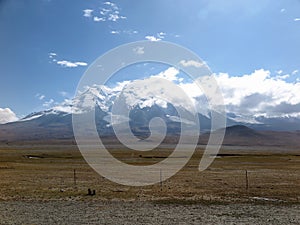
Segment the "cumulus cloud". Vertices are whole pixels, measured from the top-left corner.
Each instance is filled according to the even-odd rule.
[[[73,62],[65,60],[61,60],[63,61],[57,61],[57,64],[63,66],[61,67],[75,68],[73,67],[83,66],[87,66],[87,63],[85,62]]]
[[[125,99],[126,105],[131,106],[138,105],[142,108],[146,107],[150,107],[155,104],[160,106],[167,109],[167,104],[168,102],[172,103],[175,107],[180,106],[192,111],[193,107],[190,103],[189,99],[182,89],[175,84],[171,82],[167,79],[163,79],[158,76],[153,76],[146,79],[133,81],[125,86],[120,96],[120,99]],[[143,101],[139,100],[143,98]],[[119,108],[119,105],[115,106]]]
[[[93,19],[96,23],[97,22],[103,21],[101,22],[106,21],[106,19],[102,17],[100,17],[94,16]]]
[[[159,41],[163,40],[166,36],[167,34],[164,32],[160,32],[155,35],[149,35],[145,36],[145,40],[146,39],[150,41]]]
[[[52,58],[56,56],[57,54],[53,52],[50,52],[49,55],[50,58]]]
[[[294,21],[300,21],[300,18],[295,18]]]
[[[290,77],[290,75],[288,74],[284,74],[286,75],[281,75],[275,76],[275,79],[284,80]]]
[[[110,21],[116,22],[117,20],[122,19],[126,19],[126,17],[124,16],[120,16],[118,13],[118,11],[114,11],[116,12],[109,14],[107,19]]]
[[[197,61],[191,60],[185,61],[187,60],[181,60],[180,63],[182,66],[187,67],[194,67],[199,68],[205,65],[205,63]]]
[[[120,9],[117,4],[110,2],[105,2],[101,5],[103,5],[97,13],[96,14],[96,10],[94,10],[88,9],[84,10],[84,16],[87,17],[92,17],[92,12],[93,14],[93,21],[96,22],[103,22],[107,21],[116,22],[119,20],[123,20],[128,18],[120,13],[121,9]]]
[[[117,5],[114,3],[107,1],[102,4],[107,5],[112,7],[116,9],[117,9]]]
[[[0,124],[3,124],[16,121],[18,120],[18,117],[16,115],[11,109],[7,108],[0,108]]]
[[[54,52],[50,52],[48,55],[50,60],[49,62],[52,63],[56,63],[56,64],[61,66],[63,67],[74,68],[80,66],[87,66],[88,64],[86,62],[78,61],[73,62],[68,60],[64,60],[58,59],[58,55],[55,53]]]
[[[157,37],[148,35],[149,36],[145,36],[145,40],[146,39],[150,41],[159,41],[163,39]]]
[[[138,34],[138,31],[136,30],[129,29],[125,29],[123,30],[111,30],[110,33],[114,35],[124,34],[129,35],[133,35]]]
[[[235,116],[241,121],[248,121],[255,122],[255,118],[262,116],[270,118],[275,117],[284,117],[288,116],[300,118],[300,82],[298,81],[292,83],[284,80],[291,75],[287,74],[285,75],[271,74],[269,70],[259,69],[250,74],[246,74],[238,76],[231,76],[226,73],[215,74],[215,78],[222,91],[224,102],[228,112]],[[169,81],[175,82],[193,101],[198,111],[204,114],[207,113],[208,103],[205,94],[195,82],[187,82],[183,79],[179,77],[179,71],[175,68],[171,67],[166,70],[156,75],[151,76],[150,78],[163,78]],[[151,90],[151,86],[147,86],[147,90]],[[148,101],[147,104],[151,104]]]
[[[289,82],[288,80],[281,78],[277,76],[289,76],[290,74],[283,75],[273,74],[269,70],[260,69],[248,74],[242,74],[238,76],[232,76],[227,73],[223,73],[215,74],[214,76],[222,92],[226,109],[230,116],[238,121],[251,121],[251,123],[259,123],[261,116],[268,118],[281,117],[295,117],[300,118],[300,81]],[[173,67],[169,68],[159,73],[142,80],[128,81],[118,83],[112,88],[101,85],[101,89],[105,89],[107,93],[111,93],[121,91],[124,87],[127,91],[124,94],[132,106],[141,100],[139,99],[144,99],[140,106],[144,107],[156,104],[166,107],[166,101],[156,97],[164,93],[174,93],[174,100],[177,105],[181,105],[186,108],[190,106],[186,98],[183,98],[182,92],[176,90],[167,82],[172,82],[181,88],[181,89],[190,99],[194,104],[196,109],[203,114],[208,115],[209,109],[209,103],[205,94],[197,84],[189,79],[185,80],[179,70]],[[55,104],[53,100],[49,100],[44,106],[48,105]],[[169,81],[164,83],[161,79]],[[142,49],[136,49],[136,51],[142,51]],[[69,103],[65,106],[69,107]],[[204,79],[199,82],[205,81]]]
[[[164,32],[161,32],[157,33],[157,35],[159,38],[164,39],[166,35],[166,33]]]
[[[46,101],[43,103],[43,107],[48,108],[52,107],[54,105],[55,101],[53,99],[49,99],[51,100]]]
[[[46,96],[42,94],[38,93],[34,96],[40,100],[43,100]]]
[[[84,14],[83,16],[86,17],[92,17],[92,12],[95,10],[89,9],[85,9],[83,10]]]
[[[242,121],[246,121],[250,118],[254,123],[256,118],[262,116],[270,118],[275,117],[300,117],[300,79],[293,82],[289,82],[285,79],[291,76],[289,74],[281,75],[272,75],[270,71],[262,69],[259,69],[250,74],[246,74],[238,76],[231,76],[226,73],[215,74],[215,78],[222,91],[224,99],[224,103],[228,112],[234,114]],[[183,81],[179,81],[179,86],[193,99],[199,110],[206,111],[203,107],[205,102],[204,97],[205,95],[194,82],[190,83],[186,83]]]
[[[171,67],[169,68],[164,71],[163,71],[156,75],[150,76],[152,77],[161,78],[165,79],[169,81],[179,81],[179,82],[183,81],[183,78],[179,78],[177,75],[179,74],[179,70],[173,67]]]
[[[109,33],[114,34],[120,34],[120,31],[116,30],[113,30]]]
[[[48,57],[50,61],[49,60],[50,63],[55,62],[57,61],[56,56],[57,58],[57,54],[53,52],[49,52],[51,53],[48,53]]]
[[[274,116],[282,116],[295,115],[295,106],[300,103],[300,82],[290,83],[282,79],[278,79],[278,76],[271,76],[270,71],[260,69],[262,70],[257,70],[251,74],[238,77],[223,73],[216,75],[216,78],[223,92],[225,103],[228,108],[228,110],[239,114],[258,116],[262,115],[271,117]],[[297,111],[298,115],[300,116],[300,111]],[[287,78],[290,75],[286,75]]]

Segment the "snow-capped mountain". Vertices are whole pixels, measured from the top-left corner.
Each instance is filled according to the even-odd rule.
[[[189,102],[184,94],[179,91],[174,91],[173,85],[160,85],[160,80],[152,78],[145,81],[139,81],[133,85],[129,82],[125,82],[113,88],[102,85],[94,85],[85,89],[72,99],[68,99],[58,105],[44,111],[33,113],[16,122],[2,125],[0,127],[0,138],[4,140],[12,138],[17,139],[41,139],[45,138],[56,139],[69,138],[73,137],[72,122],[72,114],[83,114],[95,109],[95,120],[99,135],[107,136],[114,134],[113,127],[116,124],[129,123],[131,131],[137,136],[142,138],[150,136],[149,123],[153,117],[160,117],[166,123],[168,135],[176,135],[180,133],[181,129],[180,124],[193,125],[192,118],[196,116],[199,120],[200,125],[199,130],[203,133],[211,130],[211,114],[205,106],[198,111],[191,110],[191,103],[195,104],[196,98]],[[233,113],[228,113],[226,117],[227,126],[240,125],[244,125],[257,130],[300,130],[300,118],[267,118],[262,116],[249,119],[238,116]],[[172,93],[172,98],[162,98],[162,94],[169,94]],[[179,112],[183,113],[186,118],[180,117]]]

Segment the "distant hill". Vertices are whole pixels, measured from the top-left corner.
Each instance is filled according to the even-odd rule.
[[[36,121],[34,123],[30,122],[14,123],[0,126],[0,143],[8,143],[29,141],[38,142],[70,142],[75,143],[71,123],[71,119],[69,115],[60,119],[70,122],[63,125],[54,120],[50,127]],[[223,145],[242,146],[285,146],[300,147],[300,131],[265,131],[255,130],[243,125],[236,125],[225,128],[225,135]],[[178,140],[178,133],[173,135],[169,134],[164,141],[168,143],[176,143]],[[114,135],[106,134],[103,142],[114,143],[119,143]],[[199,136],[199,143],[204,145],[207,143],[210,133],[207,132]],[[221,132],[220,131],[213,131],[215,132]]]
[[[295,146],[300,146],[300,131],[267,131],[255,130],[243,125],[236,125],[229,127],[225,128],[225,135],[223,145],[244,146],[292,146],[297,147]],[[206,144],[209,137],[210,133],[206,133],[201,135],[199,139],[199,144]],[[217,132],[219,131],[214,131]]]

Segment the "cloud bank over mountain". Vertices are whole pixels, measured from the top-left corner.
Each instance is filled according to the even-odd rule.
[[[249,117],[255,117],[264,116],[269,118],[272,117],[300,117],[300,82],[291,83],[285,80],[291,75],[271,76],[270,71],[260,69],[262,70],[257,70],[251,74],[238,77],[239,76],[229,76],[229,74],[223,73],[217,75],[216,78],[222,89],[226,105],[228,112],[232,112],[241,115]]]
[[[11,109],[7,108],[0,108],[0,124],[8,123],[9,122],[13,122],[18,120],[18,117],[16,115]]]
[[[261,117],[270,119],[275,118],[300,118],[300,82],[287,82],[288,76],[295,76],[295,74],[279,74],[273,75],[267,70],[261,69],[253,72],[253,73],[240,76],[231,76],[226,73],[215,74],[215,77],[222,91],[228,116],[236,121],[256,124],[261,123]],[[155,75],[149,77],[142,80],[128,80],[120,82],[112,86],[95,85],[91,87],[87,87],[88,91],[88,95],[73,100],[67,99],[61,104],[55,106],[54,109],[70,113],[73,105],[74,112],[81,112],[84,105],[94,104],[87,99],[92,99],[94,95],[101,101],[97,103],[104,111],[107,111],[124,87],[125,88],[123,94],[126,98],[126,105],[131,106],[139,105],[142,108],[157,105],[161,107],[166,107],[167,102],[161,99],[156,99],[165,89],[164,84],[159,82],[159,79],[165,79],[178,85],[191,100],[194,104],[198,112],[204,115],[209,115],[209,103],[201,89],[194,81],[187,81],[181,77],[180,71],[173,67],[169,68]],[[185,108],[190,108],[190,104],[177,97],[173,98],[175,105],[180,105]],[[134,83],[141,85],[140,86],[132,85]]]
[[[286,74],[277,72],[274,76],[269,70],[260,69],[252,73],[239,76],[232,76],[226,73],[221,73],[215,74],[215,78],[219,85],[222,91],[228,117],[235,121],[250,124],[260,124],[274,119],[289,120],[295,119],[300,120],[300,81],[288,82],[289,76],[297,76],[297,73]],[[61,104],[54,100],[48,104],[44,104],[44,108],[66,113],[80,113],[89,110],[97,104],[104,112],[109,112],[115,100],[123,90],[122,96],[126,101],[128,107],[140,106],[140,108],[150,107],[156,105],[165,109],[168,101],[157,97],[166,89],[159,79],[164,79],[177,85],[189,97],[191,101],[186,101],[175,94],[173,98],[168,98],[173,101],[174,106],[181,106],[186,109],[191,109],[191,102],[193,103],[198,113],[209,117],[209,104],[204,93],[194,81],[184,79],[179,70],[173,67],[170,67],[162,71],[147,78],[140,80],[126,80],[118,82],[111,86],[99,85],[96,84],[86,88],[86,90],[73,99],[67,98]],[[14,112],[8,108],[0,109],[0,123],[14,122],[18,119]]]

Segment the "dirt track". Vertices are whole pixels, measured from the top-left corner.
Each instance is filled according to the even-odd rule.
[[[299,224],[300,218],[300,205],[294,205],[250,204],[189,204],[185,205],[179,204],[167,204],[148,202],[141,202],[137,201],[131,202],[125,202],[115,201],[107,202],[59,201],[33,201],[28,202],[22,201],[11,201],[7,202],[0,202],[0,225],[17,224]]]

